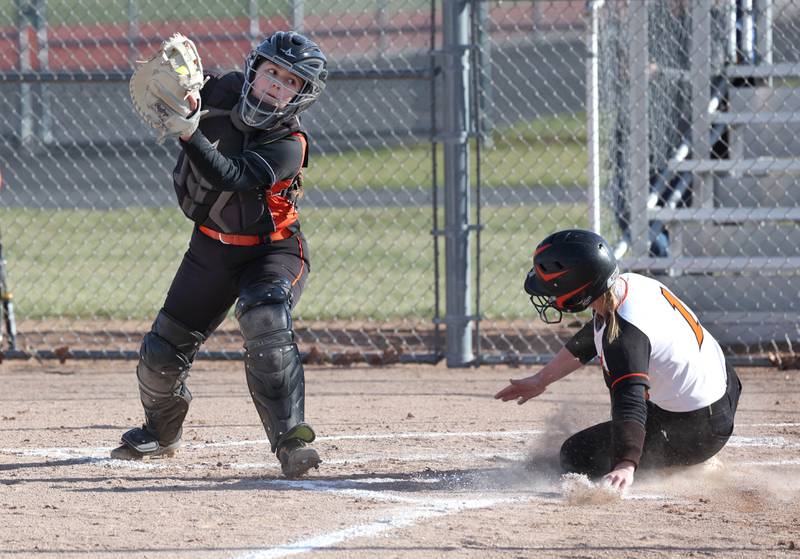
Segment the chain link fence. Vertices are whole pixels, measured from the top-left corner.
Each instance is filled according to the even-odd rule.
[[[240,69],[252,44],[274,30],[296,28],[320,43],[332,63],[326,94],[303,118],[313,145],[300,215],[311,248],[312,274],[295,316],[299,343],[306,359],[337,362],[438,361],[445,353],[444,331],[451,322],[443,303],[446,287],[445,170],[443,120],[453,101],[443,96],[445,77],[455,56],[443,48],[443,4],[435,0],[246,0],[164,4],[153,0],[18,0],[0,7],[0,173],[0,231],[9,289],[13,290],[18,332],[14,355],[132,357],[163,300],[193,227],[175,206],[170,176],[178,146],[159,146],[131,110],[126,83],[135,61],[149,56],[166,36],[179,30],[195,40],[207,69]],[[555,351],[584,316],[555,328],[539,325],[521,286],[535,246],[548,232],[567,227],[594,227],[615,242],[624,268],[653,274],[679,292],[729,351],[756,351],[798,339],[798,241],[798,101],[800,2],[785,0],[560,1],[468,2],[470,50],[461,61],[469,71],[470,117],[468,130],[469,270],[471,342],[475,363],[540,361]],[[228,319],[205,346],[205,357],[236,358],[242,348],[235,321]]]
[[[596,115],[602,131],[598,152],[604,176],[601,207],[610,208],[611,219],[604,221],[602,231],[618,240],[617,251],[625,268],[659,276],[699,313],[704,325],[727,345],[729,351],[763,352],[798,340],[797,306],[800,284],[797,236],[798,174],[800,170],[797,109],[800,101],[798,41],[800,3],[774,0],[700,0],[691,2],[596,3],[594,14],[600,26]]]
[[[495,333],[482,336],[483,361],[539,361],[542,354],[553,353],[585,316],[565,325],[565,330],[544,331],[531,319],[519,286],[534,246],[549,231],[568,226],[591,227],[613,241],[623,269],[652,275],[674,289],[699,315],[703,323],[737,359],[752,363],[776,349],[789,349],[800,339],[798,217],[800,158],[798,32],[800,28],[800,3],[789,0],[672,0],[639,2],[591,0],[587,2],[517,2],[507,21],[535,21],[528,34],[493,34],[498,11],[482,24],[481,76],[495,86],[485,112],[482,182],[485,188],[481,242],[481,329]],[[515,157],[504,157],[503,150],[511,142]],[[503,200],[490,199],[501,191]],[[545,174],[533,170],[547,166]]]
[[[320,43],[333,65],[327,94],[303,117],[311,139],[310,166],[306,175],[307,195],[300,203],[301,219],[311,247],[312,273],[296,319],[302,349],[323,356],[351,351],[432,356],[431,325],[435,310],[431,203],[432,25],[435,10],[425,1],[379,2],[218,2],[214,1],[165,4],[151,0],[73,1],[35,0],[4,9],[0,66],[3,73],[0,162],[4,176],[0,222],[10,287],[14,293],[20,349],[106,356],[132,356],[162,302],[188,241],[192,226],[176,207],[170,179],[178,144],[155,145],[152,132],[137,119],[129,102],[127,80],[135,60],[149,57],[169,34],[179,31],[195,39],[207,70],[241,69],[250,47],[274,30],[298,28]],[[238,356],[242,344],[234,320],[227,320],[206,346],[207,354]]]

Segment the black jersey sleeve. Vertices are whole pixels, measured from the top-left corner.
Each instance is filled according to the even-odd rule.
[[[597,356],[597,351],[594,340],[594,335],[593,320],[589,320],[565,345],[566,349],[583,364],[587,363]]]
[[[645,387],[641,384],[632,384],[622,389],[612,392],[612,454],[613,466],[624,460],[629,460],[638,466],[642,453],[646,432],[647,405],[645,399]]]
[[[302,164],[304,156],[303,145],[297,137],[291,136],[269,143],[249,146],[240,154],[232,156],[225,156],[217,150],[199,129],[186,141],[181,141],[185,153],[207,181],[219,191],[244,191],[259,188],[267,188],[280,181],[294,176]]]
[[[239,100],[244,79],[243,75],[239,72],[231,72],[221,75],[217,73],[209,73],[205,76],[207,80],[200,92],[203,108],[212,107],[227,110],[232,110]]]
[[[612,342],[608,342],[604,335],[603,347],[604,375],[606,384],[610,391],[612,407],[612,440],[614,465],[625,459],[638,465],[644,442],[647,417],[646,391],[650,385],[648,373],[651,347],[649,339],[640,329],[617,315],[620,329],[619,336]]]

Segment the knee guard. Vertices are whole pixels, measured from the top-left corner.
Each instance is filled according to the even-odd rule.
[[[294,341],[291,319],[291,287],[288,281],[281,279],[250,286],[240,294],[235,313],[245,341],[245,366],[248,385],[254,403],[271,444],[274,453],[285,440],[296,439],[312,442],[314,437],[313,430],[303,423],[304,415],[304,373],[298,349]]]
[[[156,318],[150,331],[144,337],[140,352],[140,358],[137,368],[137,376],[141,399],[145,412],[147,430],[161,443],[170,444],[180,438],[182,424],[188,410],[191,395],[185,383],[193,360],[201,344],[206,339],[203,335],[185,328],[161,310]]]

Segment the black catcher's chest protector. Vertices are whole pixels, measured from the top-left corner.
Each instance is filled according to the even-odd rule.
[[[188,218],[198,224],[226,233],[263,234],[275,231],[276,227],[269,208],[269,183],[262,188],[246,191],[218,191],[202,176],[182,150],[173,172],[173,183],[180,207]],[[219,78],[212,78],[203,90],[203,108],[209,111],[200,121],[199,129],[221,154],[231,157],[241,154],[249,145],[275,142],[299,131],[299,125],[294,121],[270,131],[253,130],[245,131],[235,126],[231,119],[231,112],[237,104],[243,78],[240,73],[231,73]]]

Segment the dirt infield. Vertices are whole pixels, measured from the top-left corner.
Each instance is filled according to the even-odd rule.
[[[168,557],[281,557],[293,555],[366,558],[467,557],[800,557],[800,373],[762,369],[739,370],[745,385],[735,435],[714,464],[647,478],[641,475],[623,501],[569,496],[553,464],[564,434],[608,417],[608,396],[595,368],[577,372],[523,407],[490,399],[510,376],[521,376],[526,370],[486,367],[476,370],[450,370],[442,366],[400,366],[392,368],[307,368],[307,417],[318,429],[322,468],[301,482],[283,480],[267,446],[246,389],[241,363],[198,362],[189,381],[195,398],[186,424],[183,449],[173,460],[127,463],[106,458],[122,431],[139,423],[141,416],[131,362],[11,362],[0,365],[3,391],[0,409],[0,556],[45,558]]]

